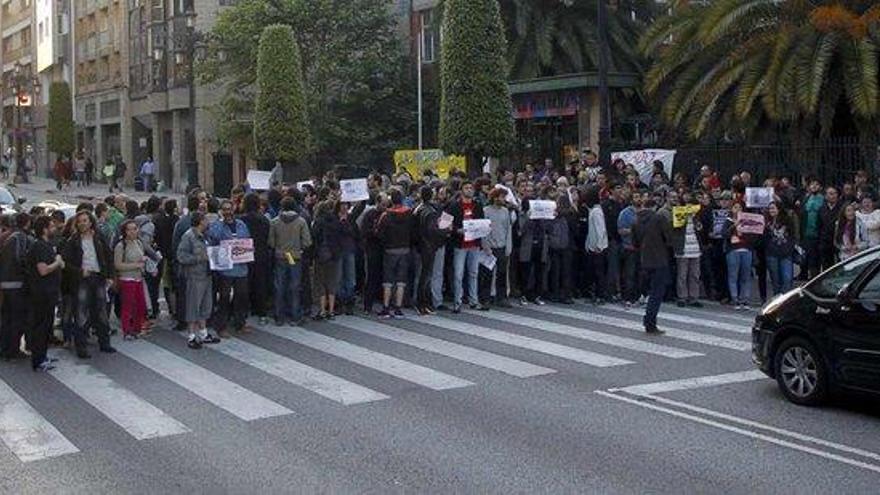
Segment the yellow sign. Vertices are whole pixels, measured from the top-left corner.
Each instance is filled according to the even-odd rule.
[[[421,179],[424,173],[429,170],[433,172],[442,179],[448,178],[449,174],[452,169],[464,170],[466,165],[465,157],[455,155],[445,155],[442,150],[436,149],[428,150],[397,150],[394,155],[395,169],[396,173],[407,172],[416,180]]]
[[[700,212],[701,205],[697,205],[679,206],[673,207],[673,228],[681,228],[686,226],[688,218],[693,216]]]

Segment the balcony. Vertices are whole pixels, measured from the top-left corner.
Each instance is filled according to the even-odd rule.
[[[22,46],[18,48],[3,51],[2,59],[4,63],[13,63],[17,60],[32,55],[32,45],[28,45],[26,46]]]

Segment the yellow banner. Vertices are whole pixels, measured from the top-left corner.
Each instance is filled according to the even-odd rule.
[[[679,206],[673,207],[673,228],[681,228],[686,226],[688,218],[698,214],[701,208],[701,205],[690,205],[686,206]]]
[[[425,171],[429,170],[433,172],[442,179],[448,178],[450,171],[454,168],[460,170],[464,170],[466,165],[465,158],[457,155],[445,155],[442,150],[436,149],[428,150],[399,150],[395,152],[394,157],[395,169],[396,173],[407,172],[416,180],[421,179]]]

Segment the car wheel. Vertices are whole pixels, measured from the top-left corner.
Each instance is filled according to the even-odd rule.
[[[802,338],[794,337],[783,342],[778,349],[775,356],[775,374],[779,387],[788,400],[796,404],[811,406],[821,404],[826,398],[828,394],[828,381],[827,370],[822,357],[810,342]]]

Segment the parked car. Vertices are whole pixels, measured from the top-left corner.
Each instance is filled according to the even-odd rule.
[[[76,205],[53,200],[47,200],[36,205],[43,208],[46,214],[51,214],[54,210],[59,210],[63,212],[65,216],[65,220],[68,220],[74,216],[76,212]]]
[[[836,391],[866,392],[880,395],[880,246],[838,264],[824,272],[804,286],[777,297],[763,308],[753,327],[753,360],[762,371],[776,380],[785,397],[795,403],[803,405],[818,405]]]
[[[7,187],[3,185],[0,185],[0,214],[8,214],[20,212],[22,211],[22,206],[27,200],[23,197],[18,197]]]

